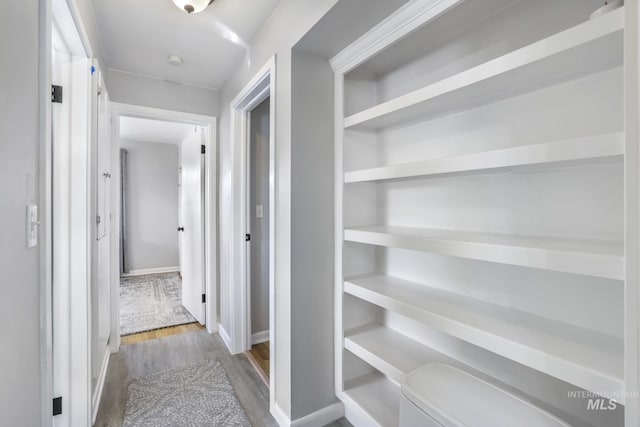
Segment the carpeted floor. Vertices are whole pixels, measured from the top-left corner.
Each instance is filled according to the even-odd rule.
[[[194,322],[195,320],[187,310],[181,305],[181,280],[178,273],[165,273],[121,278],[120,289],[120,334],[125,335]]]
[[[169,370],[132,380],[128,387],[123,427],[170,427],[187,426],[191,427],[208,426],[251,426],[235,394],[224,369],[219,361],[212,360],[204,363]]]

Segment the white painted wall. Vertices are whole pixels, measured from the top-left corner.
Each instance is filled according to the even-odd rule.
[[[178,220],[178,145],[121,140],[121,148],[128,150],[127,235],[127,259],[129,263],[127,267],[129,271],[179,266],[178,236],[177,232]]]
[[[212,116],[219,116],[219,92],[211,89],[195,86],[186,85],[114,70],[108,70],[108,77],[107,84],[112,101],[126,104],[130,104]]]
[[[96,22],[93,6],[91,0],[75,0],[74,2],[77,6],[77,11],[78,11],[81,24],[79,30],[85,34],[90,45],[89,49],[92,53],[92,57],[98,61],[103,71],[104,71],[104,59],[102,47],[99,38],[99,33]]]
[[[252,334],[269,330],[269,129],[270,112],[269,107],[269,98],[267,98],[250,113],[250,133],[249,137],[250,149],[250,202],[249,207],[251,242],[251,274],[250,278],[251,302],[251,330]],[[262,206],[262,216],[258,218],[257,209],[258,204]]]
[[[0,234],[0,269],[2,273],[2,289],[3,295],[0,299],[0,324],[4,325],[0,336],[3,344],[0,353],[0,409],[3,425],[40,425],[41,391],[41,359],[40,279],[40,247],[26,249],[26,204],[39,204],[39,80],[38,36],[39,2],[3,1],[0,17],[0,50],[3,56],[0,68],[0,169],[0,220],[2,227]]]

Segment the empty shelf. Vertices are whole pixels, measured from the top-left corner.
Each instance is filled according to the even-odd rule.
[[[354,171],[345,173],[345,183],[376,181],[434,176],[475,171],[503,171],[526,166],[545,166],[560,167],[595,163],[617,158],[622,158],[624,154],[624,133],[620,132],[575,139],[565,141],[537,144],[470,154],[401,164]]]
[[[368,421],[367,425],[376,425],[382,427],[397,426],[399,422],[399,409],[400,389],[380,374],[372,374],[349,381],[345,385],[344,400],[354,405],[346,405],[347,417],[351,419],[349,411],[357,410],[356,418],[364,418]]]
[[[408,373],[430,362],[447,360],[443,355],[382,325],[376,324],[371,324],[346,331],[345,348],[353,353],[383,373],[395,383],[400,384]]]
[[[445,255],[506,264],[599,277],[620,280],[624,280],[624,250],[622,242],[593,240],[569,239],[485,233],[422,229],[387,226],[370,226],[344,229],[344,237],[347,241],[428,252]]]
[[[623,64],[623,51],[624,7],[592,20],[588,21],[445,79],[344,118],[344,128],[377,129],[451,112],[459,108],[468,109],[476,104],[489,102],[511,96],[525,90],[531,90],[566,80],[577,75],[584,75]]]
[[[598,333],[516,310],[503,307],[391,277],[382,275],[372,275],[355,278],[345,281],[345,292],[376,305],[421,322],[443,332],[562,380],[594,392],[624,390],[623,373],[623,339]],[[379,359],[398,360],[395,356],[388,356],[376,349]],[[396,370],[401,371],[408,365],[395,362]],[[381,343],[376,346],[385,346]]]

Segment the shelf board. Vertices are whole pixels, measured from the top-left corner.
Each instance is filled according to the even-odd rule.
[[[615,241],[557,238],[441,230],[386,226],[369,226],[344,229],[344,237],[346,241],[427,252],[470,259],[520,266],[592,276],[618,280],[624,280],[624,246],[622,242]]]
[[[344,127],[348,129],[377,129],[410,122],[416,119],[439,115],[454,111],[459,108],[467,109],[479,103],[490,102],[514,95],[524,90],[532,90],[622,64],[623,51],[624,7],[595,19],[588,21],[435,83],[344,118]]]
[[[356,417],[367,420],[367,425],[376,425],[381,427],[398,426],[399,422],[399,409],[400,389],[382,375],[375,373],[349,381],[345,385],[345,389],[343,399],[345,406],[347,418],[351,420],[350,411],[357,411]]]
[[[477,171],[507,171],[522,167],[544,166],[553,167],[562,167],[594,164],[616,159],[622,159],[624,152],[624,132],[619,132],[562,141],[529,145],[450,157],[427,160],[354,171],[345,173],[344,179],[345,183],[369,182],[380,182],[391,180],[436,176]]]
[[[370,275],[345,280],[344,292],[389,310],[421,322],[445,333],[542,372],[593,392],[620,391],[624,390],[623,371],[623,340],[552,320],[406,281],[383,275]],[[397,356],[389,357],[388,352],[380,351],[384,343],[379,343],[369,352],[375,352],[380,359],[395,361]],[[396,362],[396,370],[401,371],[407,367]]]
[[[351,329],[345,332],[345,348],[387,376],[390,380],[399,385],[408,373],[430,362],[447,360],[443,355],[382,325],[376,324],[369,324],[360,327]]]

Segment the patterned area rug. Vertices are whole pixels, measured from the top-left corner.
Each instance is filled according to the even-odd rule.
[[[182,305],[181,300],[181,280],[178,273],[158,274],[121,278],[120,289],[120,334],[125,335],[194,322],[196,321]]]
[[[128,387],[123,427],[168,427],[233,426],[251,426],[243,409],[237,399],[224,369],[219,361],[213,360],[205,363],[169,370],[132,380]]]

